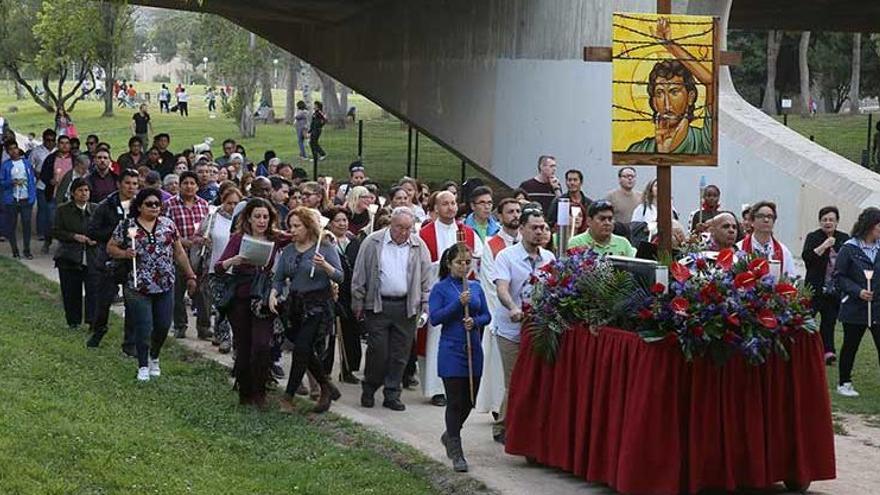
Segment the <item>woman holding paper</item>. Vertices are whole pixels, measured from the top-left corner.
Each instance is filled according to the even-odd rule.
[[[874,296],[872,276],[880,270],[880,209],[870,206],[860,214],[852,230],[850,239],[844,243],[837,256],[835,267],[835,278],[841,299],[839,319],[843,325],[844,339],[840,354],[838,394],[847,397],[858,397],[859,393],[853,388],[851,375],[855,357],[866,328],[870,329],[876,347],[880,350],[880,312],[879,298]]]
[[[287,307],[289,326],[287,336],[294,344],[294,348],[286,395],[290,400],[294,397],[307,369],[321,386],[321,393],[313,412],[322,413],[330,409],[331,401],[340,398],[340,392],[330,381],[322,363],[328,352],[333,352],[330,337],[335,318],[331,282],[342,285],[344,274],[339,255],[334,245],[324,236],[316,212],[301,206],[286,216],[292,243],[283,250],[274,278],[274,283],[269,298],[269,310],[277,314],[281,308],[277,299],[289,282],[289,291]]]
[[[236,353],[234,373],[238,388],[240,405],[255,405],[261,408],[266,407],[266,384],[269,379],[272,362],[271,351],[274,315],[268,315],[253,306],[252,285],[259,272],[272,269],[276,254],[285,243],[276,236],[274,229],[277,225],[277,213],[269,202],[262,198],[254,197],[249,200],[237,219],[237,224],[222,254],[214,265],[214,272],[218,274],[231,273],[235,275],[235,294],[227,313],[231,325]],[[242,253],[243,242],[257,243],[262,242],[275,243],[266,262],[256,264]]]
[[[135,335],[138,364],[137,380],[144,381],[160,376],[159,354],[169,330],[173,309],[173,291],[175,280],[175,263],[184,272],[189,296],[194,298],[196,290],[196,277],[191,267],[186,253],[181,244],[176,226],[169,218],[160,215],[162,206],[161,193],[155,189],[142,189],[131,202],[129,215],[131,220],[120,222],[107,245],[107,252],[111,257],[122,260],[132,260],[133,266],[132,275],[125,284],[123,292],[126,302],[126,317],[131,319]]]

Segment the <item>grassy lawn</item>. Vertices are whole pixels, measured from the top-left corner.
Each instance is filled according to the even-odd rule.
[[[852,375],[854,388],[861,394],[859,398],[848,398],[837,395],[836,390],[838,379],[838,366],[826,367],[833,410],[846,413],[861,414],[872,416],[880,416],[880,365],[878,365],[878,355],[869,331],[866,332],[858,351]],[[836,332],[836,346],[839,354],[842,343],[843,337],[842,326],[838,325]]]
[[[808,138],[812,135],[817,143],[846,158],[860,164],[862,151],[867,145],[867,135],[868,115],[851,115],[847,114],[837,115],[821,115],[811,118],[806,118],[795,115],[788,115],[788,126],[800,134]],[[876,114],[871,125],[875,125],[880,114]],[[784,121],[782,115],[775,118],[780,122]],[[872,129],[872,139],[876,130]],[[879,170],[875,163],[874,170]]]
[[[190,95],[190,116],[185,118],[175,114],[160,114],[155,99],[160,83],[136,83],[139,93],[149,92],[154,97],[150,109],[155,133],[166,132],[172,136],[171,148],[174,153],[202,142],[208,136],[215,138],[213,149],[216,156],[222,155],[221,141],[228,137],[241,141],[253,162],[261,161],[264,151],[272,149],[284,160],[303,167],[312,174],[312,163],[299,161],[295,133],[290,125],[258,125],[255,138],[239,139],[236,123],[219,112],[214,120],[210,118],[204,98],[204,86],[194,86],[186,88]],[[363,143],[363,158],[370,176],[381,184],[387,185],[406,174],[407,152],[407,127],[396,118],[385,116],[379,107],[360,95],[349,95],[349,105],[358,108],[358,118],[364,120]],[[103,102],[94,100],[80,101],[71,115],[84,142],[86,134],[94,133],[111,145],[114,157],[127,150],[131,118],[135,110],[117,108],[113,118],[102,118]],[[350,124],[344,129],[336,129],[331,126],[326,126],[320,142],[330,157],[319,164],[319,174],[348,179],[348,166],[357,156],[357,125]],[[418,177],[425,180],[435,188],[447,180],[459,181],[461,176],[461,161],[454,155],[425,136],[420,136],[419,144]],[[43,129],[53,126],[54,117],[28,98],[16,101],[7,81],[0,83],[0,112],[9,119],[16,130],[26,133],[32,132],[39,136]],[[277,89],[273,94],[278,118],[283,117],[285,97],[283,91]],[[486,177],[478,170],[468,165],[467,177]],[[7,111],[12,105],[19,108],[14,114]],[[320,95],[316,93],[312,96],[320,100]]]
[[[415,451],[331,414],[318,417],[298,412],[285,414],[276,408],[265,413],[237,405],[237,394],[231,390],[227,370],[215,363],[187,354],[182,347],[170,341],[163,355],[163,378],[142,385],[135,382],[135,363],[119,354],[120,322],[117,318],[101,350],[86,350],[82,333],[71,334],[64,324],[57,285],[38,277],[17,263],[0,256],[0,279],[6,280],[0,304],[0,378],[0,405],[0,494],[123,494],[134,493],[269,494],[292,493],[321,494],[359,493],[408,494],[443,493],[485,493],[485,487],[469,478],[452,475],[449,468],[432,462]]]

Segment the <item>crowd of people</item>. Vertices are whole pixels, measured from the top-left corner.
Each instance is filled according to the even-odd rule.
[[[401,389],[419,387],[426,402],[446,408],[443,443],[456,471],[467,471],[460,432],[472,408],[496,414],[493,439],[505,442],[506,387],[518,355],[524,303],[528,301],[533,275],[554,259],[560,242],[606,254],[656,258],[656,181],[649,181],[642,194],[636,190],[637,172],[632,166],[618,169],[619,187],[595,201],[583,194],[584,172],[572,168],[559,181],[555,157],[539,156],[536,175],[509,194],[498,194],[479,179],[444,183],[436,190],[408,176],[385,188],[370,179],[364,163],[353,161],[344,184],[320,177],[310,181],[305,171],[268,151],[257,164],[234,139],[224,140],[220,154],[171,151],[171,136],[162,132],[145,141],[152,128],[134,125],[128,149],[112,158],[111,147],[90,134],[82,150],[78,139],[46,129],[41,144],[25,154],[12,138],[4,141],[0,179],[3,231],[14,258],[31,259],[31,220],[36,206],[36,233],[45,253],[52,251],[59,275],[67,324],[74,331],[84,323],[91,327],[86,346],[98,347],[107,332],[110,307],[121,289],[125,312],[122,351],[137,360],[137,381],[160,378],[160,352],[169,333],[183,340],[190,330],[190,312],[195,316],[195,338],[211,340],[221,353],[233,352],[235,386],[241,404],[267,407],[267,391],[286,375],[280,365],[285,349],[293,354],[284,396],[311,395],[316,413],[327,411],[342,394],[334,381],[361,385],[360,405],[371,408],[380,389],[385,409],[404,412]],[[845,335],[840,362],[840,394],[856,396],[851,381],[852,360],[867,327],[880,345],[880,327],[868,319],[868,306],[876,305],[865,274],[880,263],[880,209],[868,208],[860,216],[850,238],[838,230],[839,210],[830,206],[819,211],[820,228],[807,236],[802,255],[821,321],[828,365],[836,359],[833,336],[835,321],[842,321]],[[721,189],[710,184],[703,188],[701,207],[673,227],[675,249],[697,242],[710,251],[733,248],[779,261],[785,273],[796,274],[791,251],[774,236],[778,206],[762,200],[739,212],[721,210]],[[560,238],[557,226],[561,204],[570,207],[571,239]],[[302,128],[297,124],[299,151],[305,157]],[[17,235],[21,223],[21,252]]]

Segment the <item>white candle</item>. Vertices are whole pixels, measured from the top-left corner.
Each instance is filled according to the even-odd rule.
[[[137,227],[129,227],[128,230],[128,234],[131,240],[132,245],[132,249],[135,250],[135,240],[137,232]],[[132,259],[132,266],[133,286],[136,290],[137,286],[137,276],[136,257]]]
[[[661,284],[668,289],[668,267],[659,265],[655,269],[655,282]]]
[[[864,274],[866,278],[867,282],[867,289],[869,292],[872,291],[872,280],[874,272],[873,270],[864,270]],[[868,327],[872,326],[872,301],[868,301]]]
[[[557,226],[566,226],[570,225],[570,203],[569,199],[565,198],[558,198],[557,221]]]

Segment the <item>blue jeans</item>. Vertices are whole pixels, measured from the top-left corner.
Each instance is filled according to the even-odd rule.
[[[126,303],[126,319],[131,319],[135,340],[139,367],[144,367],[148,365],[148,356],[153,359],[158,359],[161,348],[167,336],[171,324],[174,299],[172,290],[156,294],[145,295],[125,287],[124,292]]]
[[[306,130],[305,128],[300,128],[296,130],[298,145],[300,152],[300,157],[307,158],[305,146],[306,138],[305,136]]]
[[[49,237],[51,226],[54,216],[56,205],[54,199],[48,200],[45,194],[45,190],[37,190],[37,236],[45,238]]]
[[[25,201],[20,201],[10,204],[3,205],[4,210],[6,233],[13,254],[18,254],[17,237],[17,223],[19,218],[21,218],[23,243],[24,251],[27,254],[31,252],[30,248],[31,234],[31,217],[33,204]]]

